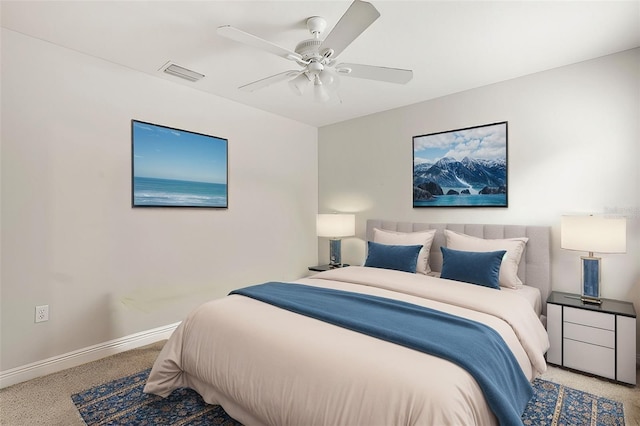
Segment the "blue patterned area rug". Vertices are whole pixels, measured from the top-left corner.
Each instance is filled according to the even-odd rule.
[[[533,381],[534,395],[525,409],[522,417],[524,425],[583,425],[587,426],[624,425],[624,415],[622,403],[584,392],[555,383],[539,379]]]
[[[211,425],[242,426],[232,418],[219,406],[206,404],[195,391],[184,388],[176,390],[166,399],[142,393],[150,369],[138,373],[95,387],[72,396],[73,401],[85,423],[89,426],[115,425],[192,426]],[[624,425],[623,404],[540,379],[533,381],[534,396],[527,406],[522,418],[525,425]]]

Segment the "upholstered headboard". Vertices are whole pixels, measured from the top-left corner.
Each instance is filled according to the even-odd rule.
[[[368,219],[366,233],[367,241],[373,240],[373,228],[401,232],[412,232],[437,229],[430,251],[429,261],[432,271],[440,272],[442,267],[442,256],[440,247],[445,244],[444,229],[473,236],[478,238],[493,239],[524,237],[529,238],[518,270],[518,276],[527,285],[536,287],[540,290],[542,299],[542,314],[546,315],[546,301],[551,291],[550,256],[550,227],[544,226],[537,226],[481,224],[452,224],[399,222]]]

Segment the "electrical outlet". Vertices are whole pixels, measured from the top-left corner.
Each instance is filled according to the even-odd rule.
[[[36,323],[48,321],[49,319],[49,305],[43,305],[39,306],[35,306],[35,321]]]

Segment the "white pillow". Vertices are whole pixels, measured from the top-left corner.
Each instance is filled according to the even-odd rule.
[[[523,283],[517,275],[519,264],[528,238],[524,237],[519,238],[499,239],[484,239],[458,233],[448,230],[444,230],[446,242],[446,247],[457,250],[477,252],[486,252],[491,251],[506,250],[507,252],[503,258],[499,274],[499,282],[501,286],[516,289],[522,287]]]
[[[426,231],[413,232],[407,233],[391,231],[374,228],[373,242],[390,245],[423,245],[423,246],[419,253],[416,268],[416,273],[427,274],[431,271],[428,261],[429,259],[429,253],[436,231],[435,229]]]

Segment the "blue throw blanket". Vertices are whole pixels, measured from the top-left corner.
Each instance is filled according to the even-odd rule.
[[[230,293],[249,297],[297,313],[446,359],[466,369],[475,379],[483,391],[488,404],[502,426],[521,424],[521,415],[534,391],[507,345],[495,330],[480,323],[424,307],[397,300],[357,293],[296,284],[271,282],[235,290]]]

